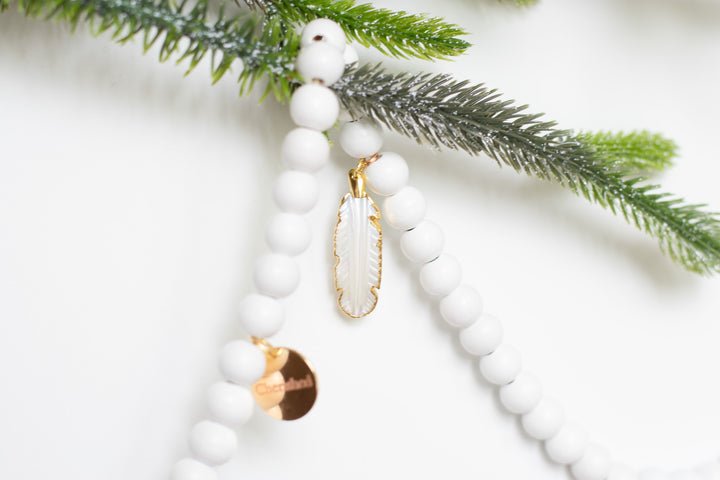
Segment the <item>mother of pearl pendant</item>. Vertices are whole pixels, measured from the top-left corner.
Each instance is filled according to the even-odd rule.
[[[380,214],[378,207],[365,191],[365,182],[364,169],[370,163],[362,159],[358,167],[349,172],[350,193],[345,195],[338,210],[338,220],[335,230],[334,240],[335,272],[335,285],[338,296],[338,305],[345,314],[354,318],[364,317],[374,310],[378,300],[377,291],[380,287],[382,266],[382,230],[379,222]]]

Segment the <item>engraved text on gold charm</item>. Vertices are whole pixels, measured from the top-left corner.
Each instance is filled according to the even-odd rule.
[[[266,352],[267,366],[264,376],[252,386],[253,395],[259,405],[266,413],[274,418],[282,420],[294,420],[302,417],[310,411],[317,399],[317,381],[314,370],[308,361],[296,351],[283,347],[276,348],[259,339],[252,339]]]

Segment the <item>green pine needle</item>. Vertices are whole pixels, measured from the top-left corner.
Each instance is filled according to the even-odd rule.
[[[291,67],[299,47],[297,35],[283,30],[277,21],[262,25],[259,17],[253,14],[242,17],[225,18],[221,9],[217,21],[208,22],[207,0],[201,0],[191,8],[185,9],[185,1],[177,5],[174,0],[17,0],[18,8],[28,16],[68,20],[74,30],[81,20],[88,21],[94,34],[111,31],[113,39],[122,44],[140,35],[145,52],[160,41],[159,60],[164,61],[175,55],[178,63],[189,60],[188,73],[208,54],[212,55],[211,76],[215,83],[228,72],[233,61],[238,58],[243,61],[243,68],[238,77],[241,94],[249,91],[257,80],[265,74],[269,79],[267,93],[272,91],[279,100],[289,97],[292,83],[297,78]],[[0,5],[4,11],[13,0],[0,0]]]
[[[682,200],[658,191],[656,186],[646,185],[612,155],[606,156],[594,145],[568,131],[556,129],[554,122],[540,121],[541,115],[525,113],[527,106],[516,106],[512,100],[503,100],[498,92],[466,81],[458,82],[443,74],[389,74],[378,66],[363,66],[349,71],[333,88],[343,104],[353,116],[366,115],[407,136],[434,146],[463,150],[473,155],[484,153],[498,162],[543,179],[557,181],[570,189],[624,217],[628,222],[658,239],[661,249],[692,271],[702,273],[720,272],[720,222],[716,216],[701,210],[702,206],[682,204]]]
[[[634,174],[638,169],[659,168],[667,165],[675,152],[675,145],[659,137],[642,132],[638,134],[574,134],[556,128],[553,122],[541,121],[541,115],[524,113],[526,106],[519,106],[481,85],[455,81],[447,75],[415,74],[390,74],[377,67],[365,66],[351,70],[332,87],[353,116],[365,114],[418,141],[465,151],[474,155],[485,153],[499,163],[544,179],[555,180],[579,194],[602,205],[658,239],[662,249],[689,269],[701,273],[720,272],[720,223],[715,215],[702,211],[702,206],[683,204],[681,200],[659,192]],[[160,60],[174,56],[189,60],[189,69],[193,69],[208,52],[212,59],[212,77],[215,82],[227,72],[234,59],[241,58],[245,67],[239,77],[242,92],[248,91],[261,76],[268,76],[268,89],[281,99],[288,98],[298,79],[291,66],[298,49],[298,37],[278,14],[261,22],[256,16],[227,18],[221,14],[215,23],[208,22],[206,0],[185,11],[172,0],[0,0],[0,11],[15,1],[27,15],[67,20],[74,28],[82,20],[88,20],[96,34],[110,30],[117,42],[125,42],[141,34],[145,50],[160,41]]]
[[[622,168],[638,172],[655,171],[661,171],[673,166],[673,160],[677,155],[677,146],[675,142],[660,135],[644,131],[621,133],[603,132],[591,133],[583,132],[578,134],[577,138],[585,144],[594,146],[597,153],[603,155],[609,162],[614,162]]]
[[[293,24],[303,24],[317,18],[331,19],[340,25],[351,40],[356,40],[363,46],[375,48],[387,55],[402,58],[414,57],[428,60],[444,59],[464,53],[471,44],[456,37],[468,34],[458,26],[445,23],[442,19],[420,14],[410,14],[405,12],[376,8],[369,4],[355,5],[355,0],[245,0],[252,7],[258,7],[264,10],[269,17],[279,16],[286,22]]]

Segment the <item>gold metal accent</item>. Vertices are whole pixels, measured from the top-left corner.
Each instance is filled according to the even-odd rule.
[[[358,198],[366,197],[367,195],[365,189],[365,182],[366,180],[363,171],[356,169],[351,169],[348,174],[348,178],[350,186],[350,191],[353,197]]]
[[[256,337],[251,337],[252,342],[262,350],[267,355],[271,356],[272,358],[276,358],[282,355],[281,348],[273,347],[270,343],[263,339]]]
[[[307,414],[312,408],[316,400],[318,391],[316,374],[311,364],[300,353],[285,347],[274,347],[264,340],[252,337],[252,341],[263,350],[266,356],[267,366],[263,377],[252,386],[252,393],[257,403],[267,414],[276,419],[283,420],[296,420]]]
[[[337,215],[337,222],[335,228],[333,239],[333,254],[336,260],[334,267],[334,279],[336,290],[338,294],[337,301],[340,308],[346,315],[352,318],[361,318],[371,313],[377,305],[378,299],[378,290],[381,286],[382,270],[382,242],[383,238],[380,220],[381,215],[378,207],[372,198],[368,196],[365,190],[365,184],[366,180],[364,172],[366,168],[380,158],[380,154],[376,154],[367,159],[361,159],[355,168],[350,170],[348,174],[348,178],[350,185],[350,193],[346,194],[341,201]],[[371,286],[371,291],[374,296],[374,302],[371,308],[363,315],[354,315],[344,309],[341,302],[343,297],[344,291],[342,287],[338,286],[338,282],[337,269],[341,259],[337,253],[337,247],[338,227],[342,221],[341,214],[342,206],[351,196],[357,198],[366,197],[370,202],[375,213],[368,218],[373,228],[377,229],[378,235],[378,240],[376,245],[378,249],[378,274],[377,283]]]
[[[357,168],[361,169],[363,171],[370,165],[374,163],[378,160],[379,160],[381,156],[378,152],[373,155],[368,159],[363,158],[362,160],[361,158]]]
[[[348,172],[348,178],[350,186],[350,191],[354,198],[358,198],[367,197],[365,186],[366,182],[365,169],[380,158],[380,154],[376,153],[368,159],[361,158],[356,167]]]

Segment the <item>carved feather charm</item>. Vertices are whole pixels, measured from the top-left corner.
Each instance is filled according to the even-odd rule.
[[[382,233],[379,221],[380,213],[374,201],[365,193],[362,167],[350,171],[349,176],[351,191],[343,199],[340,205],[334,239],[335,271],[335,286],[338,293],[338,303],[343,312],[353,318],[363,317],[373,311],[378,301],[377,291],[380,287],[382,263]]]

